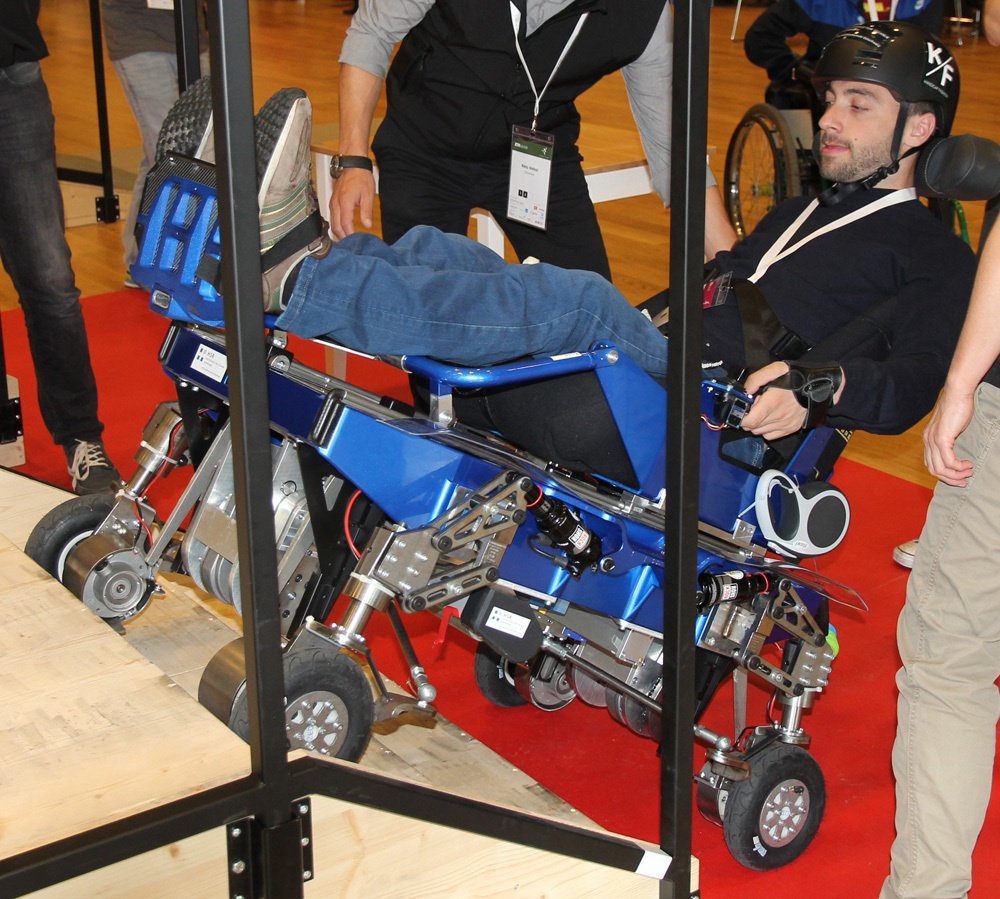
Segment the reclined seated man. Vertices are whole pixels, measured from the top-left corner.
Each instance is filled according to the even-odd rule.
[[[908,429],[931,409],[943,381],[966,311],[976,264],[971,250],[937,221],[916,198],[914,175],[917,151],[934,136],[949,134],[958,101],[959,72],[946,47],[930,34],[906,23],[878,22],[847,28],[830,43],[816,69],[815,84],[827,103],[818,144],[823,175],[834,184],[820,199],[794,198],[774,209],[750,236],[711,263],[721,277],[704,313],[704,363],[751,370],[745,386],[756,399],[742,427],[771,441],[818,422],[827,413],[833,426],[891,433]],[[586,350],[596,340],[610,340],[653,377],[666,377],[668,341],[655,325],[600,276],[544,265],[510,265],[470,239],[417,227],[391,247],[367,234],[356,234],[331,245],[318,214],[309,172],[310,104],[302,91],[286,91],[279,138],[260,185],[265,304],[280,314],[276,326],[307,338],[321,337],[376,355],[425,355],[463,365],[486,365],[527,356]],[[267,253],[272,244],[311,216],[320,224],[293,252]],[[825,341],[859,326],[866,336],[856,352],[823,357]],[[742,295],[751,294],[749,315],[765,319],[765,327],[748,327]],[[803,380],[826,386],[817,390],[768,389],[764,386],[801,387]]]

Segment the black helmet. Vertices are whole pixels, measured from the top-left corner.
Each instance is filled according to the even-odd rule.
[[[903,104],[902,114],[905,119],[909,104],[922,101],[932,104],[936,115],[938,136],[947,136],[950,132],[958,104],[960,85],[958,66],[947,47],[935,36],[912,23],[896,21],[876,21],[852,26],[839,32],[825,48],[815,68],[812,81],[816,89],[822,96],[828,82],[835,80],[860,81],[884,86],[895,94]]]

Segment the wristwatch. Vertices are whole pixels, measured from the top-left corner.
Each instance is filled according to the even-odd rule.
[[[363,168],[370,172],[373,172],[373,163],[371,159],[366,156],[348,155],[335,154],[331,159],[330,166],[330,175],[335,180],[341,176],[346,168]]]

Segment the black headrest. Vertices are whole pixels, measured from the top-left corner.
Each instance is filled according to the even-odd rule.
[[[1000,194],[1000,145],[991,140],[969,134],[940,138],[929,142],[919,155],[915,179],[918,194],[925,197],[952,199],[961,201],[988,200]]]

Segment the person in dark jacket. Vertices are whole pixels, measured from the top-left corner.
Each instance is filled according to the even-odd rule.
[[[521,260],[529,256],[564,267],[591,270],[610,278],[608,259],[584,175],[578,141],[581,121],[574,100],[604,76],[621,70],[657,194],[669,204],[673,10],[665,0],[479,0],[380,0],[359,5],[341,51],[339,153],[330,169],[335,179],[330,210],[331,230],[338,239],[354,232],[356,214],[365,228],[371,228],[375,189],[369,145],[378,165],[382,234],[391,243],[416,224],[430,224],[448,232],[466,234],[471,208],[490,210]],[[706,185],[706,256],[730,247],[736,239],[711,172]],[[371,130],[384,79],[386,88],[387,114],[372,141]]]

